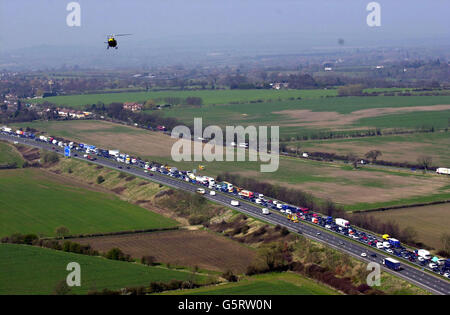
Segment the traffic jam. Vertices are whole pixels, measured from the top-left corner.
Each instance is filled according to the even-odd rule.
[[[240,207],[240,201],[251,203],[261,208],[262,214],[267,215],[276,213],[295,223],[302,221],[306,223],[319,226],[331,232],[364,244],[385,253],[407,261],[418,266],[423,270],[426,269],[450,279],[450,260],[431,255],[430,251],[423,249],[414,249],[402,245],[400,241],[388,235],[377,236],[368,232],[351,226],[349,221],[341,218],[334,218],[330,216],[324,216],[307,208],[290,205],[281,201],[267,197],[262,194],[237,187],[226,181],[218,182],[212,177],[198,175],[196,170],[190,171],[183,171],[173,167],[143,160],[115,150],[102,149],[92,145],[67,141],[61,138],[41,136],[37,136],[32,133],[19,130],[14,131],[7,127],[1,127],[1,134],[9,136],[31,139],[38,142],[46,143],[52,151],[63,153],[68,157],[73,156],[93,161],[99,158],[106,159],[117,163],[116,167],[120,169],[133,167],[143,169],[144,173],[151,177],[155,172],[194,184],[198,186],[196,192],[201,195],[207,194],[214,195],[218,192],[226,194],[234,198],[229,205],[236,207]],[[387,258],[383,260],[385,266],[394,270],[399,270],[400,262],[391,258]],[[366,253],[362,251],[361,256],[366,257]],[[375,252],[370,255],[376,257]],[[200,171],[204,168],[199,166]]]

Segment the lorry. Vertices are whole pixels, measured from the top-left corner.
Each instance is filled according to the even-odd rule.
[[[430,252],[424,249],[419,249],[414,251],[415,252],[417,256],[421,257],[427,260],[431,259],[431,255]]]
[[[397,271],[400,270],[400,262],[392,258],[384,258],[383,260],[383,264],[390,269],[393,270]]]
[[[388,241],[391,246],[395,248],[399,248],[401,245],[399,240],[393,238],[389,238],[389,240]]]
[[[350,226],[349,221],[341,218],[336,218],[335,221],[336,225],[346,228]]]
[[[120,151],[118,150],[108,150],[108,154],[111,156],[118,157],[120,153]]]
[[[224,182],[219,183],[220,190],[221,189],[225,191],[232,192],[233,190],[233,185],[231,183],[227,182],[224,181]]]
[[[250,191],[247,190],[243,190],[239,192],[239,195],[247,198],[252,198],[254,197],[254,193]]]
[[[438,174],[450,175],[450,168],[437,168],[436,171],[437,175]]]
[[[444,264],[444,268],[449,269],[450,269],[450,259],[447,259]]]

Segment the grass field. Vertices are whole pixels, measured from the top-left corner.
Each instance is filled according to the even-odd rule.
[[[371,150],[380,150],[382,154],[379,159],[388,161],[401,162],[417,163],[417,159],[422,156],[431,156],[434,165],[441,165],[445,167],[450,165],[450,133],[446,132],[436,132],[432,133],[420,133],[400,135],[392,135],[371,137],[347,139],[317,140],[313,141],[306,141],[286,142],[287,146],[295,149],[298,147],[301,152],[324,152],[333,153],[344,156],[352,153],[364,159],[364,154]]]
[[[220,126],[231,125],[278,125],[285,128],[285,133],[299,133],[302,129],[335,130],[380,126],[387,127],[406,128],[427,126],[444,127],[448,126],[448,119],[450,115],[450,96],[418,96],[400,97],[380,96],[378,97],[338,97],[275,102],[270,102],[251,104],[235,104],[215,106],[210,105],[199,108],[187,107],[178,107],[171,109],[166,109],[162,111],[165,116],[177,118],[187,123],[192,123],[195,117],[202,117],[204,125],[215,124]]]
[[[231,283],[220,285],[211,286],[195,289],[170,292],[164,294],[190,295],[335,295],[340,293],[324,285],[319,284],[314,281],[293,273],[287,272],[285,273],[273,273],[248,277],[236,283]]]
[[[80,264],[81,272],[81,287],[72,287],[71,294],[85,294],[92,290],[101,290],[105,288],[117,290],[126,287],[146,285],[153,281],[160,281],[167,282],[173,279],[186,280],[193,276],[188,272],[173,270],[160,267],[149,267],[133,263],[109,260],[99,257],[88,256],[23,245],[7,244],[0,244],[0,287],[0,294],[53,294],[56,286],[60,281],[65,280],[69,273],[66,269],[67,263],[76,262]],[[196,275],[197,279],[201,281],[205,276]]]
[[[177,266],[188,266],[192,267],[196,265],[202,269],[212,270],[224,272],[229,269],[236,273],[244,273],[256,256],[254,251],[247,247],[223,237],[207,231],[193,231],[183,230],[179,231],[158,232],[135,235],[112,236],[89,238],[75,239],[74,241],[81,243],[89,244],[95,249],[105,252],[112,248],[117,247],[126,253],[138,259],[146,255],[154,256],[157,262],[168,263]]]
[[[263,89],[257,89],[253,90],[206,90],[162,91],[113,93],[78,95],[48,97],[44,99],[32,100],[41,103],[46,101],[60,105],[75,107],[88,104],[95,104],[98,102],[109,104],[113,102],[144,102],[150,99],[157,99],[169,97],[176,97],[180,98],[193,97],[201,97],[204,104],[210,105],[215,104],[227,104],[235,102],[247,102],[261,100],[271,100],[275,101],[280,99],[285,100],[285,99],[301,97],[304,98],[316,98],[322,96],[333,96],[337,95],[337,90],[285,90]],[[164,103],[164,100],[158,103]]]
[[[421,200],[431,201],[445,199],[450,199],[450,192],[447,179],[441,176],[427,175],[381,169],[366,168],[355,170],[348,166],[337,164],[285,157],[280,157],[280,167],[275,173],[260,173],[260,162],[218,162],[201,162],[206,168],[202,174],[215,176],[226,171],[231,172],[281,185],[304,190],[310,192],[319,198],[330,199],[344,205],[350,210],[357,210],[402,203],[412,203]],[[113,124],[104,122],[90,121],[69,121],[67,122],[46,122],[24,123],[23,127],[29,126],[40,130],[47,131],[53,136],[67,134],[70,138],[107,148],[113,148],[151,160],[169,164],[184,170],[197,169],[200,162],[174,162],[170,156],[171,145],[174,139],[160,133],[151,132],[131,127],[119,126],[128,130],[118,133],[114,131],[103,132],[102,130],[114,130]]]
[[[80,186],[55,175],[36,169],[21,169],[19,170],[6,170],[0,171],[0,235],[5,236],[14,233],[33,233],[45,236],[54,236],[56,228],[63,225],[67,227],[71,234],[97,233],[139,229],[162,228],[176,226],[176,222],[160,215],[121,200],[113,194],[100,191],[93,191],[88,185]]]
[[[20,154],[11,144],[4,142],[0,142],[0,165],[4,165],[16,163],[17,167],[22,167],[24,161]]]
[[[418,232],[417,241],[421,242],[437,249],[442,248],[442,244],[440,240],[443,233],[447,233],[450,234],[450,226],[449,222],[450,212],[450,204],[437,204],[439,205],[434,205],[391,210],[379,212],[373,212],[366,215],[373,217],[382,221],[382,222],[395,221],[401,226],[411,226]]]

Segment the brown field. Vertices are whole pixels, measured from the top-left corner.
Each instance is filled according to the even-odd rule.
[[[105,252],[112,248],[116,247],[135,258],[139,259],[145,255],[155,256],[157,262],[168,263],[179,266],[197,266],[203,269],[218,271],[225,271],[229,269],[236,273],[243,273],[252,262],[255,257],[255,252],[251,249],[235,242],[207,231],[193,231],[184,230],[180,231],[170,231],[141,234],[74,239],[73,241],[85,244],[89,244],[98,251]]]
[[[443,233],[450,233],[450,204],[442,204],[419,207],[415,207],[378,212],[374,212],[367,214],[383,221],[395,221],[402,227],[412,226],[418,233],[417,241],[418,241],[437,249],[441,248],[442,244],[440,239]]]
[[[450,109],[450,105],[436,105],[432,106],[424,106],[384,108],[374,108],[355,111],[349,114],[342,114],[335,112],[314,112],[310,110],[285,110],[272,113],[277,114],[281,114],[287,116],[288,120],[288,123],[283,123],[282,126],[297,126],[320,127],[324,127],[329,128],[347,126],[363,118],[367,118],[403,112],[404,113],[422,111],[441,111]]]

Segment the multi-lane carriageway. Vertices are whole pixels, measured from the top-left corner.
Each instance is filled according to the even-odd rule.
[[[320,227],[315,226],[302,222],[294,223],[282,216],[273,213],[269,215],[263,215],[260,207],[244,202],[240,202],[240,206],[232,208],[240,212],[272,224],[283,226],[293,232],[328,245],[340,251],[351,255],[366,262],[376,262],[380,264],[383,269],[404,279],[435,294],[450,295],[450,282],[444,279],[425,271],[414,267],[404,262],[400,271],[393,271],[387,268],[382,265],[382,259],[387,256],[386,253],[370,247],[339,236]],[[194,193],[199,186],[158,173],[152,172],[153,176],[149,176],[144,170],[140,168],[130,167],[130,169],[124,168],[121,171],[168,186],[186,191]],[[11,142],[16,141],[19,143],[47,150],[52,150],[52,145],[30,139],[0,134],[0,139]],[[231,207],[230,203],[234,198],[231,196],[217,192],[215,196],[209,195],[204,195],[207,199],[226,206]],[[107,159],[100,158],[89,162],[111,168],[117,169],[118,163]],[[360,257],[363,252],[367,253],[367,257]],[[85,160],[80,157],[71,157],[76,159]],[[58,153],[63,154],[62,150],[58,149]],[[376,253],[376,258],[370,255]]]

